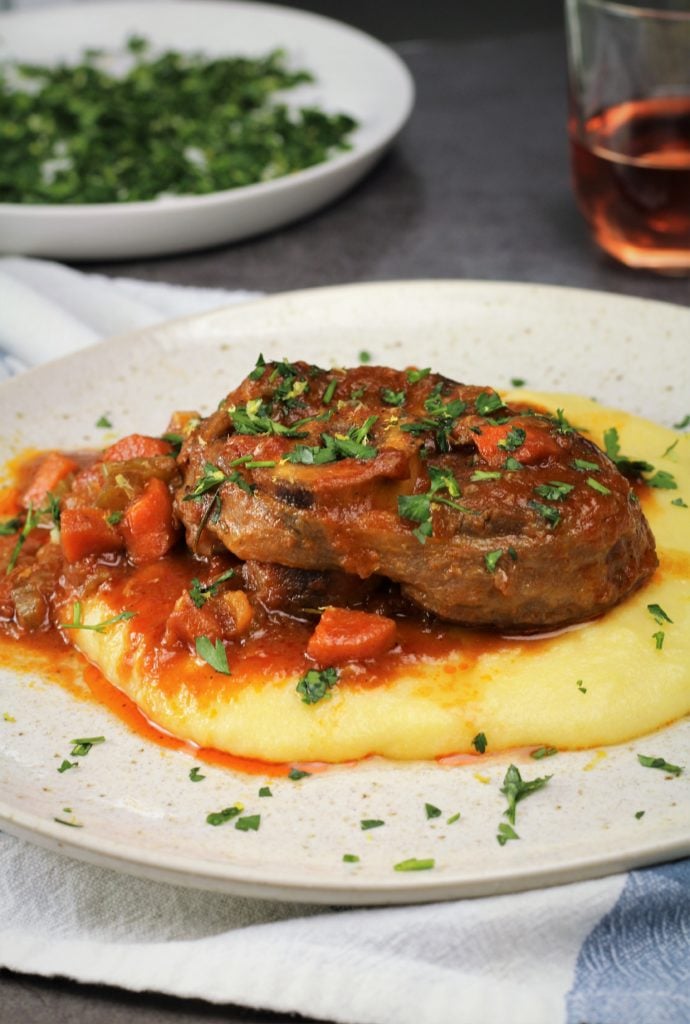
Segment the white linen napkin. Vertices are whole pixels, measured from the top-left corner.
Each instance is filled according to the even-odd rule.
[[[0,966],[16,971],[99,983],[306,1015],[348,1024],[577,1024],[686,1024],[690,1018],[690,859],[598,880],[532,892],[422,906],[344,911],[205,893],[121,875],[49,852],[0,833]],[[258,293],[215,291],[84,275],[56,264],[24,259],[0,259],[0,375],[81,347],[110,334],[253,297]]]

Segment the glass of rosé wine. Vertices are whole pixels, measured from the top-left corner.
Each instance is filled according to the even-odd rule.
[[[570,88],[569,131],[574,188],[578,202],[598,245],[614,258],[631,267],[681,275],[690,274],[690,0],[626,0],[625,4],[608,0],[565,0]]]

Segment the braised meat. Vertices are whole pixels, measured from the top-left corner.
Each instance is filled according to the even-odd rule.
[[[192,549],[204,553],[220,543],[239,558],[318,573],[339,571],[366,580],[377,574],[399,583],[404,595],[426,610],[450,621],[511,631],[551,629],[595,617],[611,607],[648,578],[657,565],[653,538],[629,482],[600,450],[559,416],[530,408],[506,405],[493,389],[464,385],[425,370],[400,371],[372,366],[326,371],[302,362],[267,363],[260,359],[255,370],[185,440],[178,461],[184,480],[175,492],[175,507]]]

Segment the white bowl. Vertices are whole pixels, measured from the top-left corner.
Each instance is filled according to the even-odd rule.
[[[286,51],[291,66],[307,68],[315,75],[316,83],[293,91],[294,104],[316,104],[327,111],[348,113],[358,121],[352,149],[311,168],[271,181],[199,196],[182,196],[142,202],[90,204],[0,204],[0,253],[83,260],[158,256],[231,242],[276,228],[313,212],[351,187],[368,172],[399,132],[410,114],[414,97],[414,85],[406,66],[390,49],[354,28],[310,13],[260,3],[208,0],[149,0],[145,2],[111,2],[0,14],[0,60],[23,60],[46,64],[79,58],[85,47],[118,48],[132,32],[146,36],[157,50],[171,48],[203,52],[211,56],[264,54],[279,47]]]

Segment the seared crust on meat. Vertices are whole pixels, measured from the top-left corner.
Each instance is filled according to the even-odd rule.
[[[598,616],[650,577],[657,564],[654,541],[630,484],[606,455],[564,421],[538,410],[506,406],[492,389],[461,384],[436,374],[366,366],[328,371],[302,363],[262,363],[255,369],[185,441],[178,460],[184,478],[174,500],[191,548],[203,552],[221,543],[239,558],[315,572],[341,571],[365,579],[378,574],[399,583],[404,594],[423,608],[449,620],[470,625],[525,632],[556,628]]]

